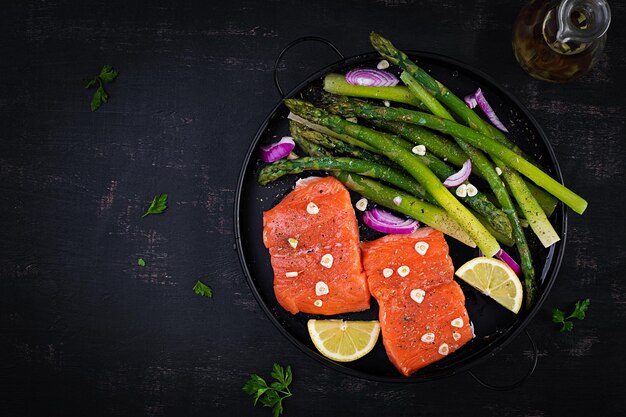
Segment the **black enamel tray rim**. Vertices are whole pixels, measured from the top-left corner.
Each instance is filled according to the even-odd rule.
[[[270,122],[284,106],[281,99],[266,117],[255,134],[242,163],[237,184],[234,203],[234,217],[235,243],[240,263],[248,284],[256,300],[275,327],[293,344],[310,357],[335,370],[351,376],[371,381],[397,383],[415,383],[431,381],[455,375],[464,371],[468,371],[492,357],[514,340],[529,324],[540,309],[551,290],[557,277],[564,256],[567,234],[567,212],[562,202],[557,205],[561,219],[562,237],[555,257],[555,246],[551,247],[547,259],[552,261],[551,270],[544,279],[543,291],[525,318],[518,324],[509,328],[493,342],[478,350],[466,359],[465,363],[434,376],[426,378],[416,374],[409,377],[392,377],[372,375],[344,366],[327,358],[304,345],[287,331],[273,314],[256,287],[246,261],[241,240],[240,213],[241,194],[248,167],[260,140]],[[501,95],[510,100],[529,121],[543,142],[554,166],[554,174],[560,183],[564,183],[560,167],[553,149],[544,131],[529,111],[520,101],[486,73],[460,61],[440,54],[422,51],[405,51],[410,56],[417,56],[421,59],[439,61],[469,72],[486,82]],[[335,62],[321,69],[290,90],[285,98],[293,97],[309,85],[335,69],[379,58],[376,52],[352,56]]]

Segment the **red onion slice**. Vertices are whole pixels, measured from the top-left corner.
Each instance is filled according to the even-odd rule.
[[[363,219],[366,225],[375,230],[383,233],[396,234],[409,234],[415,231],[419,227],[419,223],[413,219],[404,219],[397,217],[392,214],[379,209],[372,209],[374,210],[364,212]]]
[[[500,249],[494,256],[504,262],[514,271],[517,276],[521,276],[522,271],[521,268],[513,258],[507,253],[502,249]],[[479,249],[479,256],[484,256],[484,252],[483,254]]]
[[[477,105],[478,104],[474,95],[469,95],[464,97],[464,100],[466,104],[470,109],[474,109]]]
[[[292,137],[285,136],[278,142],[265,147],[260,147],[260,159],[265,162],[274,162],[278,160],[282,159],[288,156],[295,147],[295,143]]]
[[[413,219],[407,219],[401,218],[391,213],[378,208],[374,208],[370,211],[373,218],[382,223],[385,223],[391,225],[396,225],[401,224],[405,222],[411,223],[417,221]]]
[[[520,276],[522,271],[521,272],[521,268],[513,258],[509,255],[502,249],[495,254],[495,257],[503,261],[504,262],[514,271],[516,275]]]
[[[464,163],[461,169],[456,173],[447,178],[443,183],[443,185],[449,188],[458,186],[465,182],[469,177],[471,173],[472,169],[472,164],[470,158],[464,162]]]
[[[385,71],[373,69],[361,68],[349,71],[345,76],[346,82],[353,85],[380,87],[390,87],[395,86],[399,83],[399,79],[392,74]]]
[[[479,87],[474,94],[466,96],[464,100],[468,107],[473,108],[478,104],[478,105],[488,118],[494,126],[503,131],[508,133],[507,129],[500,120],[491,106],[486,99],[481,89]]]

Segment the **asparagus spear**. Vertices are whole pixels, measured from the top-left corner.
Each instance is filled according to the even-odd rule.
[[[330,93],[355,97],[385,100],[412,105],[423,109],[423,104],[403,86],[385,87],[360,86],[347,83],[344,75],[334,73],[330,73],[324,77],[324,90]]]
[[[492,157],[500,159],[507,165],[513,168],[562,201],[576,212],[582,214],[587,206],[587,202],[582,198],[561,184],[520,156],[498,142],[470,128],[449,120],[444,119],[422,112],[398,108],[373,106],[355,99],[345,98],[332,105],[344,107],[342,114],[350,113],[354,116],[369,119],[380,119],[390,121],[399,121],[421,125],[446,134],[461,138],[473,146],[486,152]],[[334,112],[340,110],[330,109]]]
[[[382,164],[391,164],[396,167],[389,159],[382,156],[379,150],[373,151],[379,153],[371,153],[358,148],[359,146],[371,148],[371,146],[348,135],[334,132],[335,138],[331,137],[325,132],[331,129],[308,122],[308,130],[303,128],[300,124],[302,120],[306,120],[292,113],[288,116],[294,124],[290,124],[290,128],[294,137],[299,134],[304,139],[317,144],[327,149],[348,154],[354,157]],[[442,161],[433,155],[428,154],[424,155],[414,155],[441,179],[445,179],[454,173],[453,169],[449,167]],[[396,136],[382,132],[377,132],[381,135],[398,146],[408,151],[414,147],[410,143]],[[309,128],[312,125],[317,127],[315,129]],[[352,144],[342,142],[342,140],[348,141]],[[494,216],[494,213],[488,213],[489,216]],[[493,210],[497,210],[494,205]]]
[[[416,144],[422,144],[431,152],[441,158],[446,158],[449,163],[460,167],[468,158],[467,154],[454,142],[428,129],[415,125],[399,122],[389,122],[381,120],[371,120],[370,123],[377,127],[387,130],[403,137]]]
[[[500,250],[499,246],[496,240],[484,227],[441,183],[435,174],[431,171],[409,151],[396,144],[378,132],[360,125],[348,122],[339,116],[331,115],[325,111],[317,108],[305,101],[293,99],[287,99],[283,102],[294,113],[308,120],[326,127],[338,133],[347,134],[376,148],[387,157],[401,166],[422,184],[425,188],[461,227],[487,256],[492,256]]]
[[[508,216],[521,260],[523,274],[525,279],[526,293],[526,304],[528,308],[534,302],[537,286],[531,254],[527,241],[512,201],[489,159],[480,151],[476,149],[458,137],[453,137],[459,146],[468,154],[473,162],[477,172],[482,173]],[[451,114],[409,74],[405,70],[400,78],[408,85],[410,91],[420,98],[435,115],[453,121]],[[514,193],[523,194],[525,187],[521,178],[516,172],[503,165],[503,174]],[[559,239],[554,230],[541,209],[532,215],[538,218],[542,215],[546,223],[536,224],[537,230],[552,232]],[[531,208],[538,204],[532,198],[528,199],[525,193],[523,199],[517,199],[522,207]],[[500,164],[496,158],[495,163]]]
[[[292,160],[284,159],[265,166],[260,172],[258,178],[258,182],[262,185],[266,185],[287,174],[297,174],[309,170],[322,170],[352,172],[365,176],[380,179],[393,185],[420,198],[427,200],[432,204],[438,205],[437,203],[416,180],[400,171],[390,167],[381,165],[371,162],[353,158],[326,156],[321,156],[317,157],[305,157]]]
[[[300,133],[306,131],[307,128],[301,126],[296,122],[291,121],[290,125],[290,131],[296,145],[303,150],[305,154],[315,157],[328,156],[332,156],[331,152],[325,148],[304,138]]]
[[[312,130],[322,133],[340,140],[348,144],[355,146],[360,147],[368,151],[377,152],[375,148],[365,143],[359,141],[355,139],[348,135],[340,134],[329,129],[327,127],[316,124],[297,115],[293,113],[288,114],[288,119],[292,120],[298,123],[307,127]]]
[[[422,163],[426,165],[442,180],[453,174],[454,170],[447,165],[437,157],[431,153],[428,153],[424,155],[416,155],[416,158],[420,159]],[[409,151],[415,146],[407,141],[397,136],[385,132],[379,131],[378,133],[384,136],[395,144]],[[352,116],[352,112],[347,112],[344,114],[341,107],[331,107],[331,110],[336,114],[349,117]],[[323,102],[332,103],[336,100],[338,96],[330,95],[326,95],[323,100]],[[468,159],[466,157],[463,162]]]
[[[379,154],[370,152],[360,147],[351,145],[336,138],[314,130],[309,129],[290,119],[289,126],[293,136],[298,135],[304,139],[314,143],[336,153],[348,155],[352,157],[382,165],[398,167],[387,158]]]

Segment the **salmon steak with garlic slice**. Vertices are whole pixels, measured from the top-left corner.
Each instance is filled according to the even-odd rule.
[[[410,234],[392,234],[361,245],[364,266],[370,290],[379,305],[379,318],[384,346],[390,360],[403,375],[408,376],[420,369],[443,358],[458,349],[474,337],[465,305],[465,297],[460,287],[453,279],[454,267],[448,253],[448,246],[442,233],[426,226]]]
[[[329,315],[366,310],[370,307],[370,294],[362,265],[359,244],[358,225],[348,190],[334,177],[310,177],[298,181],[294,190],[284,197],[282,201],[263,214],[263,243],[269,250],[274,276],[274,290],[277,301],[286,310],[293,314],[300,312],[323,315]]]

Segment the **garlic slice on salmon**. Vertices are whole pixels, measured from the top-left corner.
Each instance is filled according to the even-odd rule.
[[[450,324],[454,327],[458,328],[462,328],[464,324],[463,319],[459,317],[458,317],[454,319],[453,319]]]
[[[419,304],[423,302],[426,292],[424,290],[420,289],[413,289],[410,294],[410,296],[413,300]]]
[[[423,256],[426,254],[429,248],[429,244],[427,242],[419,241],[421,242],[417,242],[414,247],[416,252]]]
[[[321,281],[320,281],[318,282],[317,282],[315,287],[316,295],[320,296],[325,295],[329,293],[329,289],[327,284],[325,282]]]
[[[408,266],[404,265],[400,267],[399,267],[397,271],[398,273],[401,277],[405,277],[410,273],[410,269]]]
[[[431,332],[427,333],[426,333],[421,336],[421,341],[426,343],[430,343],[434,342],[435,338],[435,337],[434,333],[429,333]]]
[[[327,268],[331,268],[334,260],[332,254],[326,254],[322,256],[320,263],[323,266]]]
[[[310,214],[317,214],[319,213],[319,209],[317,205],[315,203],[311,202],[309,202],[307,206],[307,212]]]

